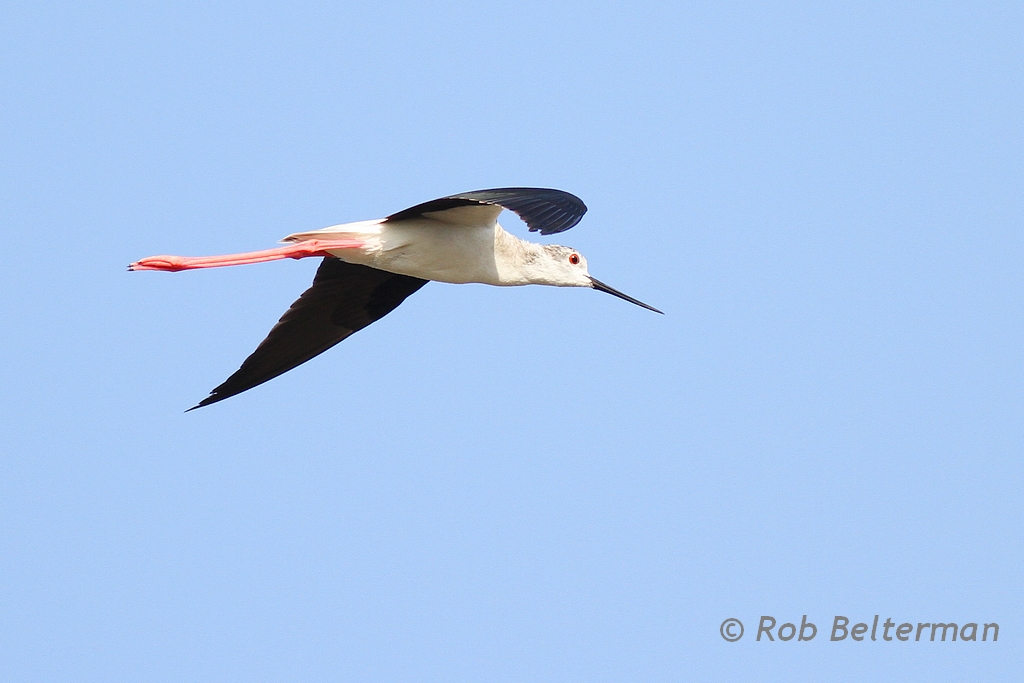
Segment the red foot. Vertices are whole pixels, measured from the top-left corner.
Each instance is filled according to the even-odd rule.
[[[192,257],[165,255],[144,258],[127,266],[130,271],[153,270],[174,272],[182,270],[250,264],[289,258],[298,259],[319,256],[330,256],[329,251],[339,249],[355,249],[363,246],[363,242],[354,239],[320,240],[313,239],[273,249],[220,256]]]

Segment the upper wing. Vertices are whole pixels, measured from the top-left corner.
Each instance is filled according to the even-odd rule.
[[[467,212],[464,207],[495,208],[481,215],[489,220],[495,220],[501,209],[507,209],[516,213],[528,226],[530,231],[538,231],[543,235],[558,233],[569,229],[578,223],[588,209],[578,197],[569,193],[553,189],[531,188],[498,188],[463,193],[426,202],[389,216],[384,220],[395,221],[419,217],[425,214],[442,214],[430,217],[455,223],[465,222],[458,214]],[[478,208],[473,214],[481,214]]]
[[[311,359],[392,311],[410,295],[426,284],[427,280],[387,272],[361,265],[347,263],[333,257],[326,257],[319,267],[311,287],[300,296],[272,329],[266,338],[233,375],[213,390],[209,396],[190,410],[211,404],[245,391],[271,379]]]

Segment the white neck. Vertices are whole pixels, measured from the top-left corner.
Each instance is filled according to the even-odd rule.
[[[518,238],[502,229],[500,225],[495,225],[494,256],[499,280],[497,284],[509,286],[535,284],[558,285],[557,273],[553,271],[551,258],[544,245],[529,242]]]

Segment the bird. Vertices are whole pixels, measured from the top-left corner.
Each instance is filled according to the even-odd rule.
[[[530,231],[552,236],[576,226],[588,209],[577,196],[557,189],[513,187],[471,191],[428,201],[380,219],[354,222],[289,235],[280,241],[287,246],[265,250],[217,256],[193,257],[161,255],[144,258],[128,265],[129,271],[175,271],[257,263],[286,258],[323,257],[311,285],[291,306],[242,366],[188,412],[223,400],[253,388],[307,362],[395,309],[430,280],[456,284],[473,283],[506,286],[535,284],[565,287],[586,287],[605,292],[657,313],[663,312],[601,282],[589,274],[587,261],[577,250],[564,246],[531,242],[507,233],[496,221],[504,209],[517,214]]]

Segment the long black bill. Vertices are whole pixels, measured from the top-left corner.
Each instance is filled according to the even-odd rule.
[[[594,289],[608,293],[656,313],[663,314],[663,312],[651,306],[629,296],[609,286],[590,276],[590,280]]]

